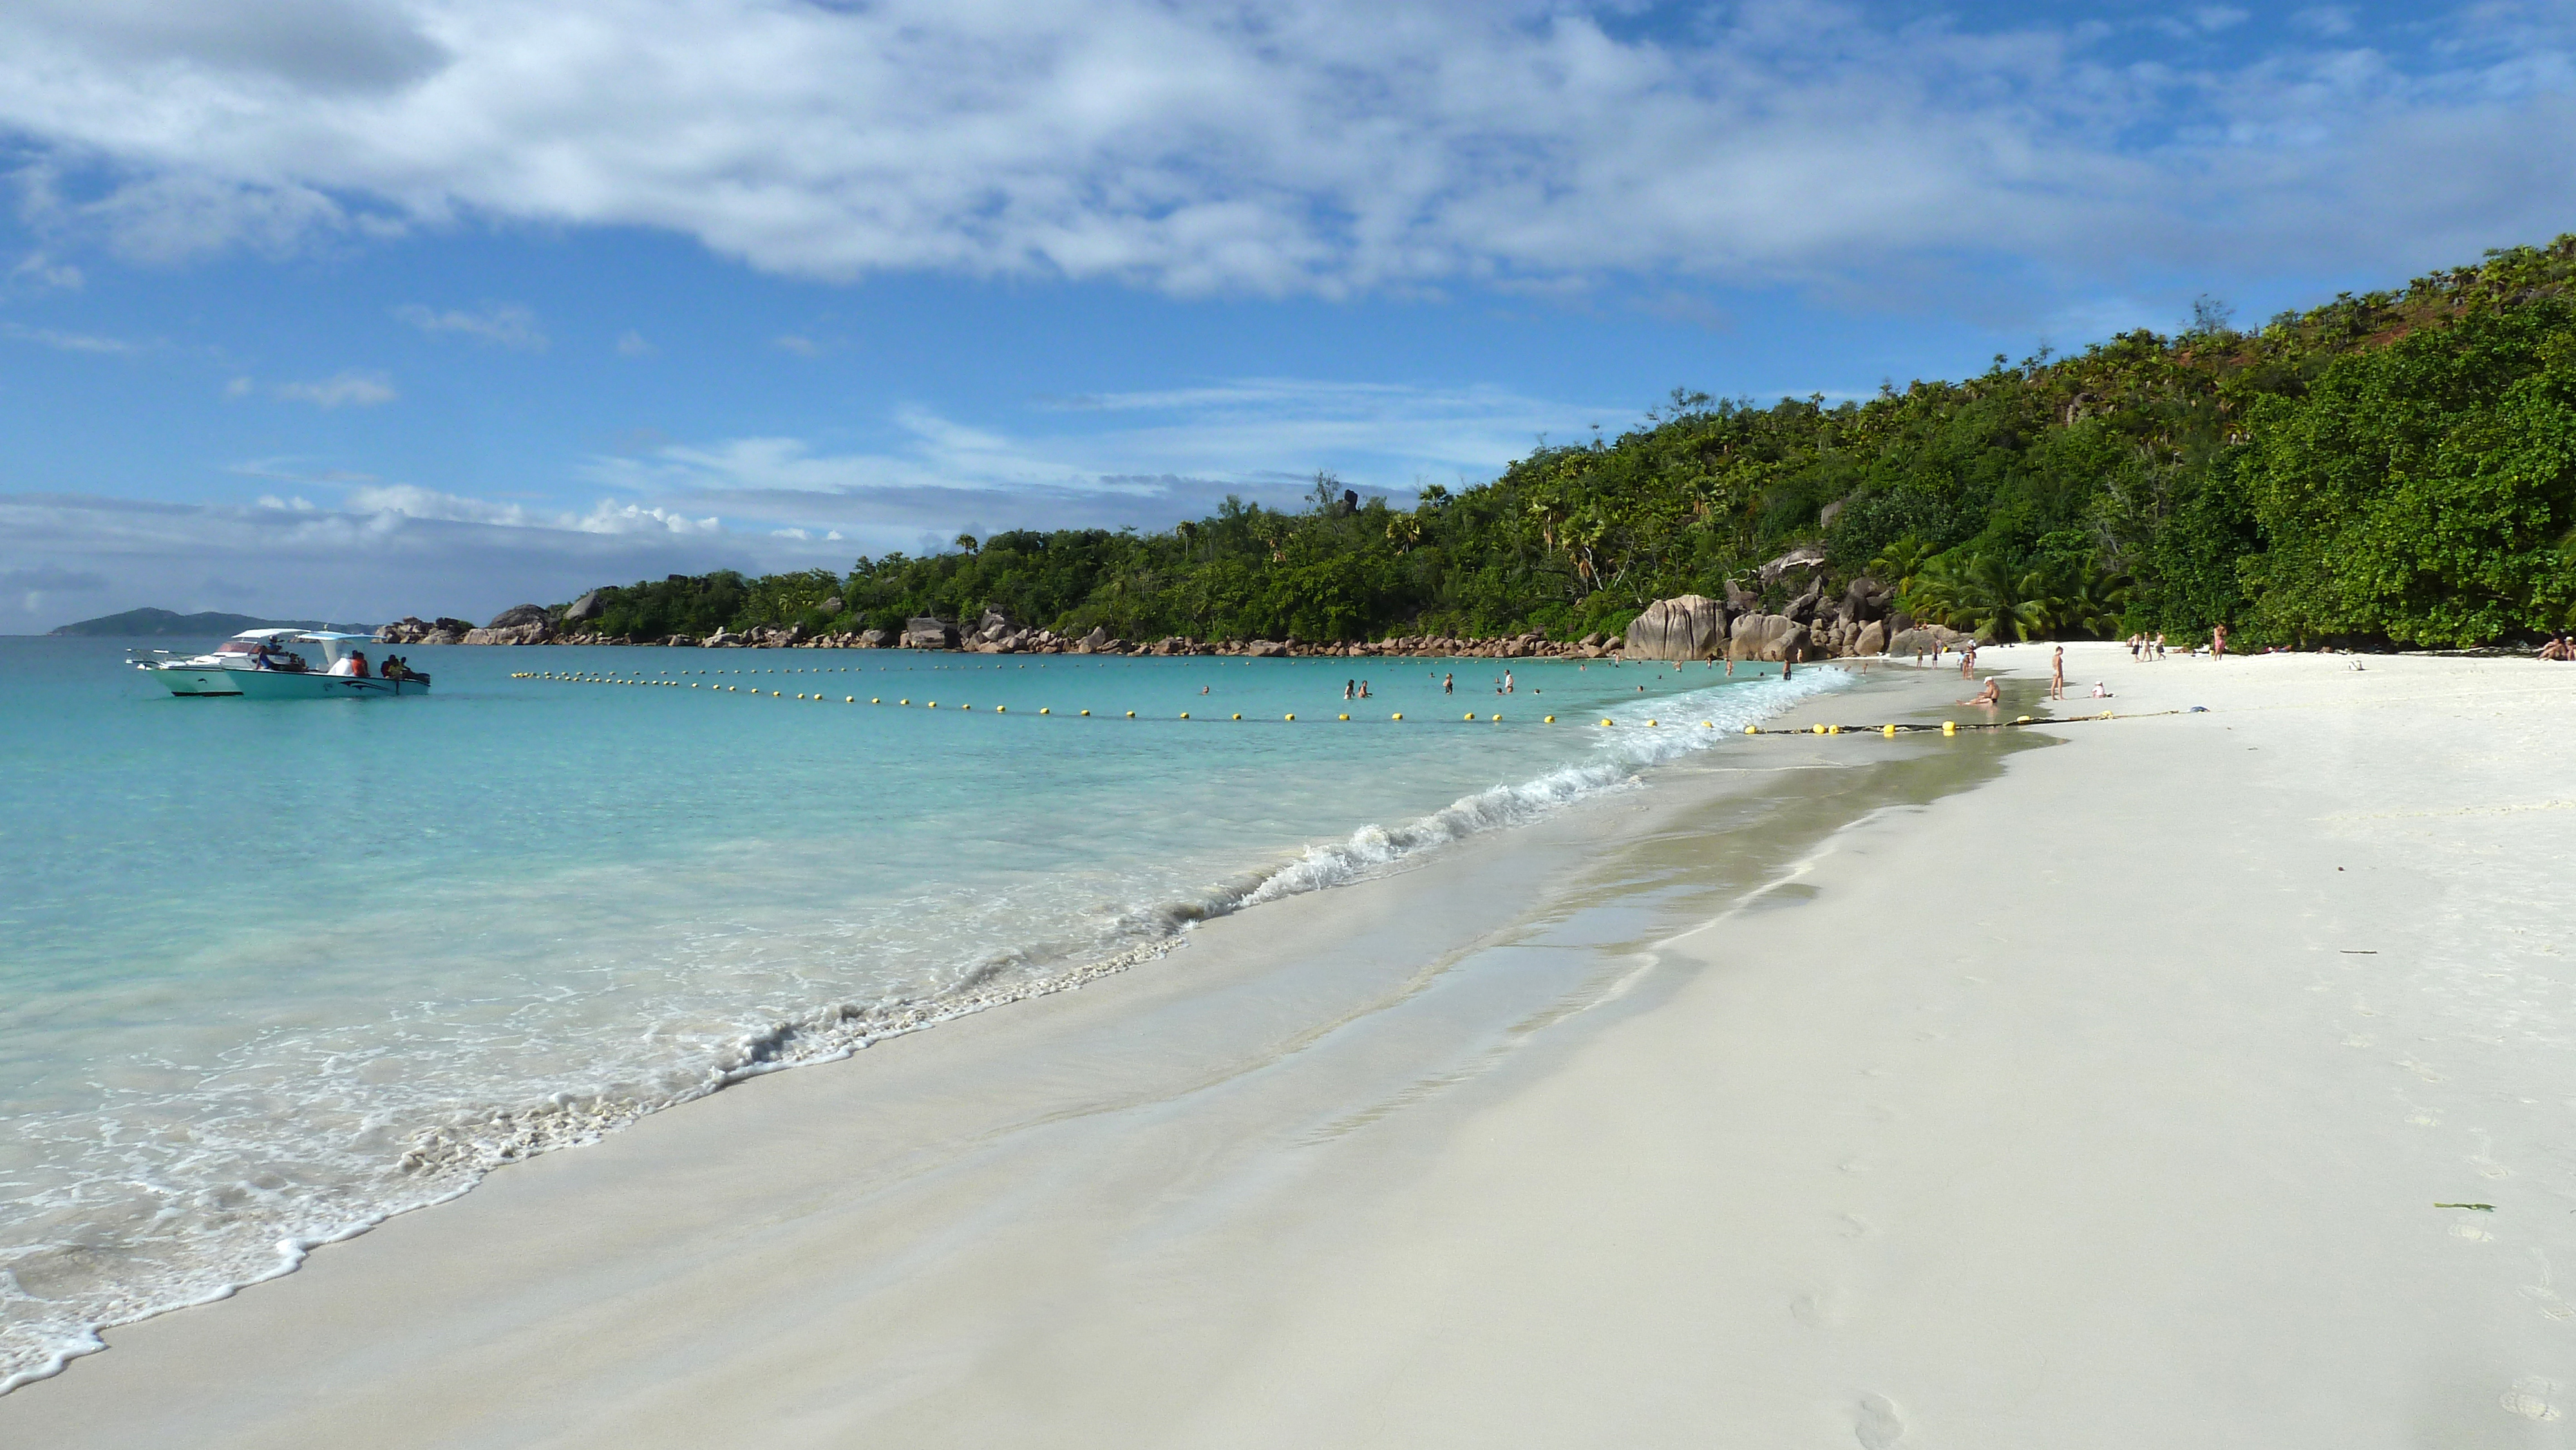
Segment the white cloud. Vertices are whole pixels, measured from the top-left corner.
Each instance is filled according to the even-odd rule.
[[[544,351],[550,340],[538,326],[531,310],[516,304],[492,304],[477,311],[437,310],[416,303],[394,309],[394,317],[426,333],[454,332],[514,350]]]
[[[398,395],[385,374],[344,371],[329,378],[312,382],[292,382],[276,385],[272,391],[281,399],[308,402],[327,411],[344,406],[371,407],[393,401]]]
[[[10,282],[18,285],[79,291],[86,281],[80,267],[52,259],[42,252],[33,252],[24,257],[9,273]]]
[[[28,0],[0,15],[0,122],[35,153],[18,178],[39,231],[100,234],[146,258],[478,222],[667,228],[770,271],[843,279],[891,269],[1116,279],[1177,291],[1318,292],[1582,278],[1619,270],[1755,280],[1831,276],[1898,258],[2010,258],[2052,275],[2236,258],[2289,268],[2450,258],[2556,229],[2576,180],[2576,154],[2542,139],[2576,129],[2576,23],[2554,6],[2463,5],[2433,13],[2383,52],[2343,38],[2209,59],[2211,27],[2237,44],[2241,7],[2203,6],[2174,58],[2111,56],[2105,26],[2036,20],[1985,33],[1815,0],[1752,0],[1649,31],[1625,7],[1183,0],[889,0],[861,6],[736,0],[450,0],[400,7],[294,0],[188,7],[129,0]],[[2340,12],[2303,11],[2311,35]]]
[[[620,356],[639,357],[652,355],[658,350],[636,330],[629,329],[620,335],[615,344],[615,350]]]
[[[497,503],[408,484],[370,484],[347,489],[343,503],[352,513],[473,524],[507,528],[532,528],[596,534],[650,534],[709,535],[722,533],[719,517],[694,518],[660,508],[602,500],[587,514],[535,509],[519,503]]]
[[[584,532],[606,534],[646,534],[699,535],[721,533],[720,519],[714,516],[693,519],[676,512],[659,508],[601,501],[590,513],[572,521],[570,526]]]
[[[821,347],[812,340],[801,335],[787,334],[773,338],[773,346],[783,351],[807,358],[819,356]]]
[[[0,335],[64,351],[104,355],[122,355],[141,351],[139,345],[119,339],[89,334],[68,332],[7,322],[0,324]]]

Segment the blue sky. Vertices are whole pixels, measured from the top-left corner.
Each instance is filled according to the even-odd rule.
[[[2254,6],[1821,4],[1579,5],[697,1],[21,0],[0,23],[0,630],[27,631],[136,605],[357,619],[497,609],[672,570],[823,565],[1012,526],[1163,526],[1232,494],[1289,502],[1317,468],[1390,495],[1487,476],[1534,441],[1623,428],[1677,384],[1725,395],[1851,395],[2142,325],[2170,331],[2206,291],[2251,319],[2576,228],[2576,4]]]

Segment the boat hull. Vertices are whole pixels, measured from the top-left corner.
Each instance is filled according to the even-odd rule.
[[[385,680],[380,678],[331,675],[317,672],[234,671],[236,692],[245,699],[271,699],[363,698],[428,694],[429,682],[416,679]]]
[[[149,673],[176,697],[233,697],[240,692],[233,678],[240,672],[221,668],[195,668],[164,666],[151,669]]]

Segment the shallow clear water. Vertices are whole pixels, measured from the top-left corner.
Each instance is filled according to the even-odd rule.
[[[405,653],[438,681],[428,698],[308,702],[174,699],[123,665],[123,646],[95,640],[0,639],[0,1205],[0,1387],[96,1344],[93,1330],[282,1271],[312,1245],[467,1188],[495,1163],[572,1142],[754,1071],[842,1055],[877,1038],[1147,959],[1202,916],[1337,882],[1472,831],[1509,827],[1841,681],[1832,669],[1728,682],[1709,668],[1509,661],[1519,690],[1495,695],[1505,661],[1043,659],[864,652],[416,648]],[[647,684],[509,678],[513,671],[610,675]],[[1364,665],[1376,699],[1341,699]]]

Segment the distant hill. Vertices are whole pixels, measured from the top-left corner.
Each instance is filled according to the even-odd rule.
[[[323,621],[266,619],[212,611],[185,615],[157,608],[143,608],[60,626],[48,633],[59,636],[127,637],[222,637],[257,628],[323,629],[352,632],[371,632],[371,626],[328,623]]]

